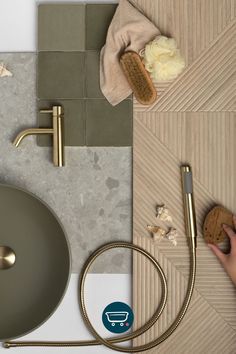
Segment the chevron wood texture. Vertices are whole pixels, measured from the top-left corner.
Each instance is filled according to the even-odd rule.
[[[147,353],[178,354],[231,354],[236,353],[236,291],[230,280],[215,257],[207,247],[202,236],[202,223],[207,212],[214,204],[222,204],[236,214],[236,136],[235,93],[236,83],[235,76],[236,0],[135,0],[134,3],[150,18],[155,22],[163,34],[176,38],[187,63],[186,69],[175,81],[156,85],[160,97],[154,105],[148,108],[134,102],[133,194],[133,242],[146,249],[158,259],[167,276],[169,289],[168,304],[157,324],[145,334],[134,341],[134,345],[140,345],[152,340],[165,331],[175,318],[182,304],[185,294],[189,271],[189,259],[184,222],[179,165],[186,162],[190,163],[193,168],[195,199],[198,229],[197,268],[196,286],[190,308],[184,320],[174,334],[157,348],[151,350]],[[135,254],[133,260],[134,275],[133,284],[133,301],[137,328],[149,319],[157,305],[161,290],[160,283],[151,266],[140,256]],[[174,225],[178,230],[178,244],[175,248],[167,240],[155,245],[146,231],[146,224],[156,224],[155,211],[156,204],[167,204],[174,219]]]

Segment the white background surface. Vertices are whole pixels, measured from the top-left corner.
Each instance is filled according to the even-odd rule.
[[[92,339],[84,324],[80,312],[78,301],[78,275],[72,274],[66,294],[62,302],[59,307],[49,320],[39,328],[28,335],[18,340],[38,340],[58,341]],[[122,274],[117,275],[107,274],[89,274],[86,281],[86,303],[88,314],[93,325],[98,332],[104,336],[112,336],[112,334],[105,329],[102,322],[102,313],[105,307],[110,303],[116,301],[121,301],[130,305],[131,293],[130,284],[131,286],[131,279],[130,275]],[[29,354],[72,354],[76,353],[80,354],[101,354],[112,353],[113,351],[102,346],[91,347],[63,348],[19,348],[5,349],[0,346],[0,354],[20,354],[24,353]]]
[[[44,0],[40,1],[32,0],[0,0],[0,52],[32,52],[36,51],[37,45],[36,37],[37,29],[37,3],[76,3],[80,2],[84,3],[85,1],[77,0],[68,0],[70,1],[62,0]],[[99,3],[107,3],[105,2],[114,3],[118,2],[115,0],[88,0],[85,2]]]

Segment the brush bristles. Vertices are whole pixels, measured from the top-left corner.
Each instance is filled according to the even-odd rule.
[[[157,97],[157,93],[152,81],[149,75],[144,66],[140,57],[137,53],[133,52],[127,52],[122,55],[120,62],[125,75],[136,98],[141,104],[146,105],[150,105],[155,101]]]

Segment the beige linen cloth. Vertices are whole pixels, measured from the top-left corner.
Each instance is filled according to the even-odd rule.
[[[105,46],[102,48],[100,56],[100,83],[101,91],[110,103],[115,106],[130,95],[132,91],[123,72],[119,62],[120,57],[124,51],[134,51],[138,53],[150,41],[160,34],[160,32],[153,23],[127,0],[120,0],[119,4],[108,30]]]

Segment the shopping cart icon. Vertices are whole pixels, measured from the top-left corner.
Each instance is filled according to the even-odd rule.
[[[121,326],[122,327],[128,319],[129,315],[129,313],[125,311],[117,311],[113,312],[106,312],[105,314],[107,317],[108,322],[112,324],[110,325],[114,327],[117,324]]]

